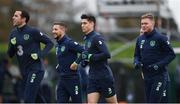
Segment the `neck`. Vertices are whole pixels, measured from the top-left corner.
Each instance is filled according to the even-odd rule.
[[[27,24],[25,23],[22,24],[17,27],[20,28],[24,26],[25,25]]]
[[[91,30],[85,33],[87,35],[95,29],[91,29]]]
[[[66,34],[62,34],[58,39],[59,40],[61,40],[64,36]]]

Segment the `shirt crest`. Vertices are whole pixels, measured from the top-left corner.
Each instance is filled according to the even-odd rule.
[[[28,40],[29,38],[29,34],[24,34],[24,40]]]
[[[61,52],[64,52],[65,50],[65,46],[61,46]]]
[[[153,39],[151,42],[150,40],[150,46],[153,47],[154,47],[156,43]]]

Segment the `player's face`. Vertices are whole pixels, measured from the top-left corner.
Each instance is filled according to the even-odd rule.
[[[22,18],[21,15],[21,11],[15,11],[15,12],[12,18],[13,22],[13,26],[20,26],[24,24],[25,22],[25,18]]]
[[[87,20],[87,19],[83,19],[81,20],[81,24],[82,32],[85,32],[83,33],[88,34],[90,32],[94,30],[94,23],[90,21]]]
[[[62,26],[58,25],[54,25],[52,29],[53,36],[55,39],[59,39],[63,37],[65,33],[65,28]]]
[[[143,18],[145,19],[141,19],[141,28],[143,32],[147,32],[148,33],[152,31],[154,27],[154,21],[153,21],[148,18]]]

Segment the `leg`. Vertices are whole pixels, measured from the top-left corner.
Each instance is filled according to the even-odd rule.
[[[108,98],[106,98],[107,103],[116,103],[117,104],[117,102],[118,104],[116,95],[113,96]]]
[[[88,96],[88,103],[91,103],[89,104],[93,103],[97,103],[100,97],[100,94],[97,92],[91,92],[93,93],[89,93]]]
[[[169,96],[168,95],[170,83],[168,80],[167,83],[163,92],[163,96],[160,102],[163,103],[168,103],[169,101]]]
[[[100,92],[99,94],[100,90],[99,81],[96,79],[89,79],[88,82],[87,93],[88,93],[87,97],[88,103],[98,103],[100,96]]]
[[[47,102],[45,98],[44,99],[44,95],[43,97],[42,95],[39,91],[36,97],[36,103],[43,103]]]
[[[41,81],[44,75],[44,72],[42,71],[37,71],[30,73],[28,76],[25,87],[24,97],[24,101],[28,103],[35,103],[36,97],[37,97],[37,93],[38,93]]]
[[[40,94],[44,95],[44,98],[48,104],[49,103],[51,102],[51,98],[52,94],[51,87],[47,84],[42,84],[41,87],[41,91],[42,93]]]
[[[164,79],[160,78],[159,79],[157,78],[154,82],[151,89],[149,101],[151,103],[160,103],[161,100],[163,96],[163,92],[165,91],[165,86],[166,88],[167,83]]]
[[[151,85],[152,87],[151,81],[144,81],[145,88],[144,86],[145,90],[145,98],[147,99],[145,99],[148,104],[149,100],[151,89]]]
[[[102,93],[105,98],[107,103],[118,103],[117,100],[115,89],[114,82],[115,81],[111,78],[107,78],[100,80],[99,83],[101,87],[101,95]]]
[[[72,103],[82,103],[82,90],[80,80],[79,78],[75,78],[71,79],[67,79],[66,81],[66,84],[65,85],[71,97],[72,101]]]
[[[69,95],[67,90],[66,89],[64,85],[64,83],[63,79],[60,79],[59,84],[58,82],[57,95],[57,103],[68,103],[69,101],[69,99],[70,95]]]

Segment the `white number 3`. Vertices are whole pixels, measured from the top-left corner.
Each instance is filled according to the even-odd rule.
[[[22,56],[24,52],[23,51],[23,47],[20,45],[18,45],[17,48],[18,49],[17,54],[20,56]]]

